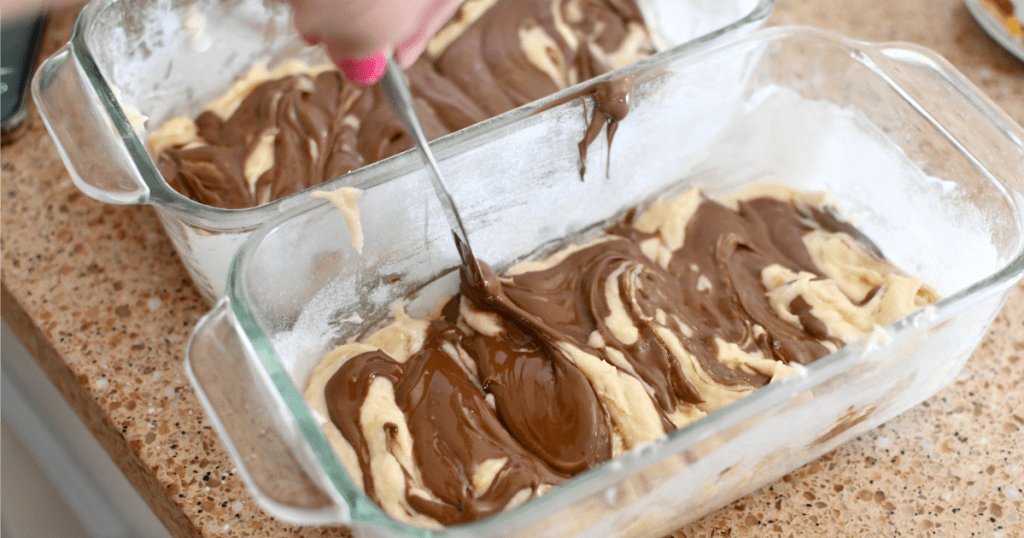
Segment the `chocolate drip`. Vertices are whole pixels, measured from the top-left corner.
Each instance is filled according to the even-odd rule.
[[[470,521],[504,509],[517,494],[539,495],[541,486],[557,484],[612,457],[616,425],[588,375],[566,350],[569,346],[596,357],[641,381],[660,415],[664,432],[675,427],[669,419],[675,412],[706,402],[663,339],[667,329],[718,385],[756,388],[768,383],[770,376],[719,361],[719,341],[735,344],[746,352],[787,363],[808,363],[829,353],[823,341],[841,346],[801,297],[789,304],[800,325],[783,320],[770,305],[760,274],[771,264],[821,275],[801,238],[810,231],[845,232],[850,228],[827,212],[769,197],[739,202],[737,212],[711,200],[702,200],[685,229],[686,239],[665,268],[646,257],[637,244],[654,236],[635,229],[627,219],[609,228],[607,239],[576,250],[552,267],[501,278],[482,263],[484,282],[475,283],[463,277],[460,293],[443,310],[443,316],[432,324],[422,349],[401,365],[379,351],[361,354],[344,363],[325,389],[331,419],[358,453],[367,493],[376,494],[359,416],[369,383],[384,377],[395,386],[395,402],[405,415],[424,486],[435,498],[406,494],[410,507],[446,525]],[[458,301],[468,301],[474,309],[496,317],[500,331],[480,335],[459,319]],[[484,462],[508,458],[486,491],[473,491],[472,473]],[[614,313],[636,329],[635,338],[620,340],[621,326],[610,321]],[[459,360],[473,361],[477,376],[470,376]]]
[[[391,110],[379,87],[365,89],[349,84],[335,71],[314,77],[292,76],[264,82],[255,87],[228,120],[207,111],[197,119],[199,143],[167,148],[156,158],[162,175],[175,190],[201,203],[222,208],[249,208],[292,194],[411,148],[413,143]],[[612,67],[595,57],[592,48],[609,55],[624,45],[630,26],[642,23],[640,13],[631,0],[594,0],[583,3],[581,18],[563,0],[502,0],[486,11],[435,57],[426,54],[407,70],[415,105],[429,140],[446,135],[545,96],[576,83],[609,71]],[[273,166],[258,177],[253,188],[245,176],[245,161],[267,132],[274,134]],[[554,66],[557,80],[530,60],[531,53]],[[653,46],[642,47],[637,58],[653,54]],[[622,115],[604,108],[613,125]],[[536,46],[538,36],[542,36],[543,46]],[[561,33],[567,28],[572,38]],[[609,141],[614,130],[609,125]]]
[[[626,78],[597,84],[590,93],[594,101],[594,112],[587,125],[584,137],[578,144],[580,159],[580,180],[584,180],[586,169],[586,159],[589,147],[596,139],[603,127],[607,125],[606,134],[607,145],[606,162],[606,178],[610,171],[610,165],[611,145],[619,124],[629,112],[633,88],[633,79]],[[588,112],[584,106],[585,117]]]

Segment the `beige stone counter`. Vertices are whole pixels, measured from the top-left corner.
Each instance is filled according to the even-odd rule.
[[[32,108],[28,133],[2,150],[2,315],[173,535],[183,537],[341,536],[343,529],[301,529],[277,522],[262,512],[247,493],[187,381],[182,367],[185,342],[207,307],[193,287],[151,208],[102,205],[77,191]],[[1019,286],[956,382],[925,403],[776,482],[676,532],[673,536],[1024,536],[1024,330],[1024,284]],[[900,40],[921,44],[945,56],[1019,123],[1024,124],[1024,63],[1004,51],[977,26],[960,0],[781,0],[769,23],[818,26],[870,41]],[[43,54],[49,54],[67,39],[73,13],[53,16]]]

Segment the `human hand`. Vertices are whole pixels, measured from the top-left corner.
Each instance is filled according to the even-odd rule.
[[[383,76],[387,58],[393,54],[401,67],[408,67],[422,54],[429,40],[453,14],[463,0],[287,0],[294,9],[293,23],[306,40],[312,44],[323,43],[332,59],[350,81],[362,85],[371,85]]]

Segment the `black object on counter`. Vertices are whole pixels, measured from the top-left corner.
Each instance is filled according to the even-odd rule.
[[[29,85],[35,66],[46,23],[46,13],[36,17],[5,22],[0,27],[0,41],[3,45],[0,51],[2,58],[2,69],[0,73],[0,101],[2,109],[2,143],[11,142],[21,134],[27,114],[26,104]]]

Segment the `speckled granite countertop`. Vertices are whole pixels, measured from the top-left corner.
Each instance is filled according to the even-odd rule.
[[[190,282],[151,208],[106,206],[81,194],[73,185],[33,107],[28,133],[2,150],[2,315],[172,534],[181,537],[345,536],[344,529],[301,529],[282,524],[263,513],[247,493],[183,373],[183,352],[192,327],[208,308]],[[1024,326],[1024,286],[1020,284],[955,383],[925,403],[756,492],[680,530],[674,536],[1024,536]],[[872,41],[900,40],[921,44],[945,56],[1019,123],[1024,124],[1024,64],[1003,50],[978,27],[960,0],[780,0],[770,25],[809,25],[834,30],[854,38]],[[64,12],[52,16],[43,53],[48,55],[67,40],[74,13]]]

